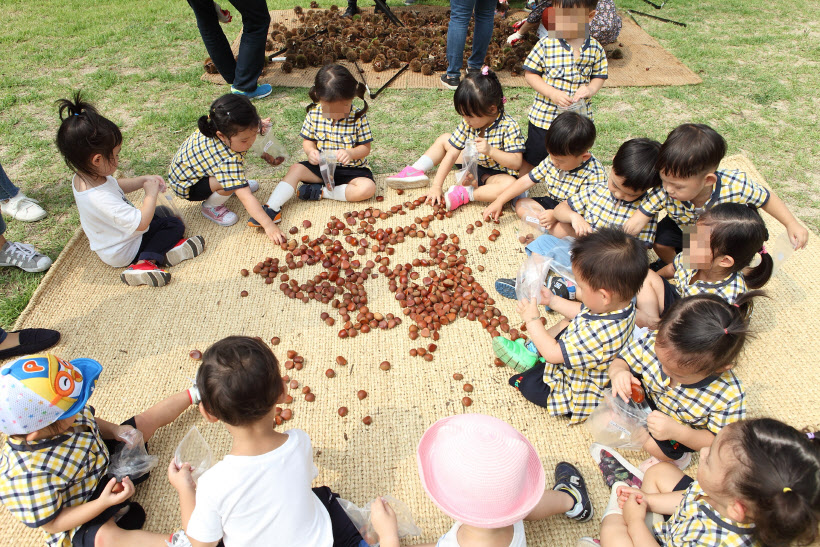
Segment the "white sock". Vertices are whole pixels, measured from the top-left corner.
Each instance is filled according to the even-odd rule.
[[[624,512],[620,508],[618,504],[618,500],[617,489],[621,486],[628,486],[625,482],[621,481],[616,481],[613,485],[611,489],[611,494],[607,505],[601,518],[602,521],[607,515],[613,514],[621,514]]]
[[[222,195],[214,191],[203,203],[204,206],[212,207],[216,207],[225,204],[232,194],[226,195]]]
[[[469,199],[471,202],[474,201],[474,195],[473,197],[474,187],[472,186],[467,186],[466,188],[467,190]]]
[[[282,206],[294,195],[295,189],[288,183],[284,181],[280,181],[267,201],[267,205],[274,210],[281,210]]]
[[[341,185],[335,187],[333,191],[328,191],[327,187],[323,187],[322,196],[326,199],[330,199],[338,201],[346,201],[345,193],[347,185]]]
[[[432,159],[426,155],[422,155],[412,166],[414,168],[419,170],[423,172],[427,172],[434,167],[434,163]]]

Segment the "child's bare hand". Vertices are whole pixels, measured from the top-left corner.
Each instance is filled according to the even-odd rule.
[[[651,412],[647,418],[647,429],[654,439],[660,441],[671,440],[675,438],[680,424],[669,416],[656,410]]]
[[[619,396],[626,402],[628,402],[631,396],[632,389],[631,387],[633,384],[640,385],[640,381],[631,374],[631,372],[625,370],[621,370],[611,377],[612,391],[613,396]]]
[[[545,286],[541,288],[541,305],[549,306],[553,297],[555,296],[550,289]]]
[[[287,240],[284,234],[274,223],[273,225],[265,229],[266,234],[272,242],[278,245],[283,243]]]
[[[623,509],[625,502],[631,497],[635,497],[639,503],[643,503],[644,493],[639,489],[631,487],[623,486],[619,486],[617,490],[618,502],[619,508]]]
[[[632,493],[628,498],[622,507],[624,520],[628,523],[644,523],[647,511],[647,505],[643,499]]]
[[[582,99],[588,98],[592,96],[590,89],[585,85],[581,85],[571,99],[573,103],[577,102]]]
[[[320,152],[317,150],[312,150],[307,154],[308,156],[308,160],[310,164],[315,165],[319,165],[320,163]]]
[[[432,187],[425,197],[425,204],[435,205],[443,202],[443,194],[441,188]]]
[[[371,522],[382,543],[393,538],[398,539],[398,532],[397,517],[392,507],[383,498],[379,497],[371,503]]]
[[[789,235],[789,238],[796,251],[805,247],[809,236],[808,230],[796,221],[787,227],[787,231]]]
[[[272,127],[272,125],[271,118],[266,118],[261,120],[260,127],[260,135],[266,135],[268,132]]]
[[[164,191],[165,185],[162,177],[156,176],[146,176],[143,184],[143,188],[147,196],[151,196],[155,197],[162,191]]]
[[[107,507],[119,504],[124,502],[134,494],[135,488],[129,477],[125,476],[121,482],[117,482],[116,478],[112,477],[106,485],[103,491],[99,496],[99,500]]]
[[[194,490],[197,488],[192,476],[192,467],[187,461],[180,467],[176,467],[175,458],[172,457],[168,466],[167,475],[170,483],[177,491]]]
[[[556,222],[554,212],[553,210],[544,210],[543,212],[539,213],[537,217],[541,226],[547,230],[549,230],[554,226]]]
[[[551,100],[559,106],[564,108],[568,108],[573,102],[569,95],[561,90],[555,89],[552,93]]]
[[[490,219],[497,220],[501,215],[501,211],[503,207],[503,203],[498,204],[496,200],[486,207],[482,213],[482,218],[486,221]]]
[[[476,148],[478,152],[488,157],[490,154],[491,147],[485,138],[477,137],[475,140]]]
[[[347,165],[353,159],[350,153],[350,150],[344,149],[340,149],[336,151],[337,162],[343,165]]]
[[[519,300],[517,304],[517,310],[524,322],[528,322],[532,320],[537,320],[540,316],[537,306],[538,306],[536,299],[529,299]]]
[[[584,218],[579,215],[573,216],[572,225],[573,229],[578,237],[583,236],[588,234],[592,232],[592,227]]]

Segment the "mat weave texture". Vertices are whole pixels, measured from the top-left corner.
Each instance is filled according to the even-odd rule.
[[[623,59],[609,59],[609,70],[605,87],[653,86],[668,85],[672,86],[698,84],[703,82],[700,78],[640,27],[627,14],[621,13],[623,26],[617,43],[607,46],[608,52],[619,46],[623,53]],[[278,62],[265,67],[259,82],[283,87],[311,87],[318,68],[296,69],[288,74],[281,71]],[[426,76],[408,70],[398,77],[388,89],[444,89],[439,81],[441,72]],[[389,69],[382,72],[374,72],[371,63],[358,62],[373,93],[392,77],[399,69]],[[299,22],[292,10],[274,10],[270,12],[272,21],[295,26]],[[529,87],[523,76],[512,76],[508,70],[498,72],[502,85],[508,87]],[[205,73],[200,78],[204,81],[224,85],[225,81],[219,74],[213,75]],[[446,10],[439,6],[419,6],[411,8],[400,7],[392,8],[396,13],[409,8],[416,11],[429,10]],[[241,32],[231,45],[234,53],[238,52]],[[510,14],[511,20],[525,17],[527,13],[520,11]],[[345,61],[338,62],[346,66],[358,77],[358,73],[353,64]],[[370,13],[372,8],[362,10]]]
[[[336,311],[313,300],[307,304],[284,297],[277,282],[266,286],[258,276],[240,277],[240,268],[250,268],[267,256],[284,258],[285,253],[270,243],[261,231],[245,227],[240,203],[232,199],[226,204],[240,214],[242,222],[230,228],[220,227],[201,217],[198,203],[183,204],[189,234],[202,234],[206,240],[205,254],[171,269],[173,280],[165,288],[127,287],[119,281],[119,271],[106,266],[90,251],[87,239],[79,228],[42,282],[15,326],[57,328],[64,336],[53,352],[65,358],[92,357],[105,366],[91,401],[101,418],[120,421],[189,385],[199,364],[187,356],[194,347],[202,350],[226,335],[280,336],[282,343],[273,349],[283,363],[287,349],[296,349],[306,358],[303,371],[290,370],[291,377],[312,388],[316,402],[305,403],[300,390],[292,390],[294,418],[279,428],[303,428],[311,437],[319,473],[316,484],[325,484],[360,506],[381,493],[390,493],[407,503],[424,534],[419,540],[433,541],[453,524],[425,495],[418,477],[415,454],[418,440],[428,426],[441,417],[469,411],[488,414],[507,421],[528,437],[541,457],[550,485],[554,467],[561,459],[577,464],[589,483],[597,516],[583,525],[560,516],[526,525],[530,545],[573,546],[580,535],[597,535],[608,492],[587,449],[592,440],[584,426],[574,426],[529,403],[507,384],[511,369],[494,367],[490,336],[476,323],[462,318],[442,328],[433,363],[408,356],[409,349],[423,345],[408,338],[409,318],[395,330],[377,330],[344,340],[318,317],[325,311],[338,318]],[[765,287],[771,298],[758,301],[752,323],[759,336],[750,342],[736,370],[747,390],[749,416],[772,416],[799,427],[820,423],[820,369],[809,358],[820,354],[816,314],[820,302],[818,236],[812,234],[808,250],[795,253]],[[436,233],[458,234],[476,280],[495,297],[493,282],[498,277],[513,277],[524,256],[516,238],[517,220],[507,207],[499,226],[483,226],[468,236],[465,226],[478,220],[483,206],[468,203],[451,218],[430,223]],[[137,489],[136,498],[148,511],[147,530],[169,532],[180,526],[176,493],[167,481],[164,469],[179,441],[192,425],[197,425],[219,459],[229,450],[230,438],[223,426],[207,424],[193,407],[176,422],[155,434],[149,448],[161,461],[151,478]],[[289,202],[284,211],[283,230],[299,225],[299,235],[318,236],[331,216],[376,205],[383,210],[422,195],[421,188],[399,196],[378,178],[378,194],[386,196],[383,203]],[[0,545],[39,545],[42,538],[0,509]],[[370,310],[405,317],[383,276],[366,283]],[[398,244],[390,264],[423,258],[416,250],[427,238]],[[377,222],[377,226],[405,226],[431,210],[426,207]],[[733,155],[722,166],[743,169],[759,182],[764,180],[748,159]],[[499,298],[495,301],[514,327],[521,324],[513,301]],[[288,272],[294,279],[306,280],[321,272],[321,264]],[[465,410],[461,403],[464,382],[474,384],[473,405]],[[784,231],[781,225],[764,214],[772,239]],[[275,183],[263,179],[259,197],[266,200]],[[487,241],[491,228],[502,231],[496,243]],[[340,405],[351,409],[347,418],[336,415]],[[378,368],[384,359],[394,365],[387,373]],[[336,366],[338,354],[347,358],[348,366]],[[361,402],[355,395],[360,388],[370,394]],[[336,378],[325,378],[328,367],[337,370]],[[306,217],[314,223],[308,230],[300,226]],[[363,416],[372,415],[372,426],[362,424]],[[454,371],[464,374],[464,381],[453,381]],[[488,254],[478,254],[479,244],[488,247]],[[546,314],[550,324],[559,320],[555,314]],[[646,456],[631,452],[636,463]],[[370,250],[362,259],[374,258]]]

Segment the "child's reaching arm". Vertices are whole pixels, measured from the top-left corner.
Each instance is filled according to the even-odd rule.
[[[523,152],[508,152],[492,146],[487,142],[486,138],[478,137],[475,140],[477,151],[482,154],[493,160],[503,167],[518,171],[521,167],[523,160]]]
[[[683,498],[685,490],[681,490],[664,493],[648,493],[636,488],[621,485],[618,489],[618,505],[622,508],[630,496],[634,495],[643,503],[647,504],[647,510],[653,512],[665,515],[672,515],[680,504]]]
[[[486,220],[490,218],[497,219],[499,218],[503,207],[507,202],[534,186],[535,184],[528,174],[518,179],[499,195],[491,204],[486,207],[482,213],[482,217]]]
[[[173,457],[167,470],[169,482],[177,491],[179,496],[182,528],[187,532],[190,520],[196,505],[196,486],[191,475],[192,470],[190,464],[185,462],[182,467],[178,469]],[[220,542],[201,542],[189,536],[188,537],[192,547],[215,547]]]
[[[443,202],[442,195],[443,182],[456,162],[461,151],[455,147],[451,147],[447,152],[439,165],[433,182],[431,188],[426,197],[425,202],[432,205]]]
[[[656,441],[674,440],[696,451],[711,445],[714,440],[715,436],[712,432],[707,429],[696,429],[680,423],[669,416],[656,410],[651,412],[647,418],[647,427],[649,432]]]
[[[381,547],[399,547],[399,542],[397,517],[394,511],[390,505],[380,497],[377,497],[371,505],[371,521],[373,528],[379,537],[379,543]]]
[[[557,105],[565,108],[571,106],[573,101],[568,94],[546,83],[543,79],[541,75],[525,69],[525,80],[530,87]]]
[[[124,193],[128,194],[141,188],[145,190],[145,196],[139,209],[141,214],[141,221],[137,228],[137,231],[147,230],[154,215],[157,203],[158,192],[165,191],[166,187],[165,183],[162,177],[154,175],[148,175],[135,178],[117,180],[118,184]]]
[[[357,145],[350,149],[341,149],[337,150],[337,159],[340,164],[345,165],[354,160],[362,159],[368,156],[371,151],[371,142]]]
[[[264,230],[269,239],[274,243],[278,245],[286,242],[286,237],[265,211],[262,206],[253,194],[248,185],[237,189],[234,193],[243,205],[245,209],[252,218],[257,220]]]
[[[571,225],[577,236],[583,236],[593,232],[592,228],[582,215],[572,210],[572,209],[567,201],[563,201],[553,210],[554,214],[554,218],[556,221]]]
[[[772,191],[770,191],[769,199],[762,207],[762,209],[779,221],[786,229],[790,240],[795,249],[800,249],[805,248],[809,234],[806,228],[796,219],[782,200]]]
[[[641,210],[636,210],[628,221],[623,225],[623,229],[626,233],[636,237],[640,234],[653,217],[645,215]]]
[[[547,362],[555,364],[563,363],[564,359],[560,346],[556,340],[550,335],[541,323],[536,300],[532,300],[518,301],[517,309],[527,327],[531,339],[538,350],[539,353]]]
[[[548,288],[544,287],[541,291],[542,300],[542,304],[549,307],[554,311],[562,315],[571,321],[580,312],[582,304],[577,301],[568,300],[553,294]]]
[[[61,509],[55,518],[40,527],[50,534],[56,534],[76,528],[90,521],[99,515],[107,508],[124,502],[132,496],[135,490],[134,486],[129,478],[125,477],[121,483],[117,483],[116,479],[112,477],[106,485],[103,491],[97,499],[78,505]],[[122,490],[114,494],[113,490],[117,484],[121,484]]]
[[[303,139],[303,149],[307,157],[309,162],[313,165],[320,165],[320,153],[317,147],[316,141],[308,139]]]

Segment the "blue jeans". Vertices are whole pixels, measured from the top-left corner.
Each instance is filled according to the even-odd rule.
[[[463,63],[463,56],[469,24],[474,13],[475,16],[475,26],[472,47],[472,51],[467,63],[469,68],[480,69],[484,63],[489,43],[492,38],[496,0],[450,0],[451,16],[448,26],[446,55],[448,63],[447,77],[458,77]]]
[[[258,79],[264,67],[265,48],[270,21],[270,17],[265,0],[229,0],[234,8],[240,13],[242,20],[242,35],[236,60],[218,19],[212,0],[187,0],[195,14],[198,28],[209,55],[213,61],[221,76],[236,89],[247,92],[252,92],[256,90]],[[223,1],[222,8],[227,7]]]
[[[7,200],[14,197],[18,194],[19,190],[10,180],[3,169],[0,163],[0,200]],[[2,233],[1,229],[0,233]]]

